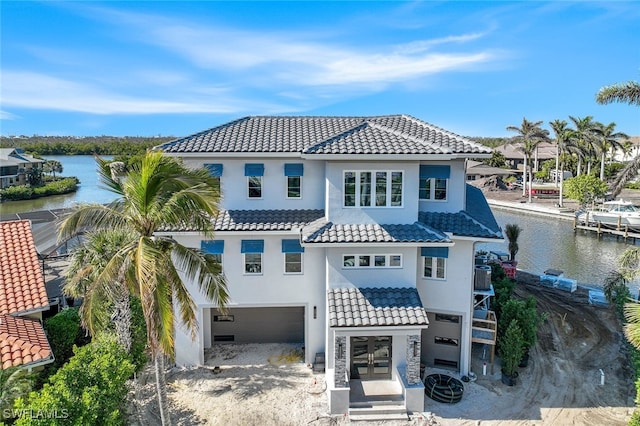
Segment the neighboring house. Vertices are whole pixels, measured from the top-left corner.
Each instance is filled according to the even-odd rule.
[[[18,185],[24,185],[29,182],[28,177],[29,173],[36,169],[42,168],[43,160],[34,158],[32,155],[25,154],[23,150],[19,148],[0,148],[0,189]]]
[[[471,181],[491,176],[498,175],[496,176],[506,177],[517,173],[515,170],[505,169],[490,166],[480,162],[471,160],[468,160],[466,167],[466,180]]]
[[[49,304],[45,284],[32,233],[31,223],[27,220],[0,222],[0,344],[1,368],[5,369],[14,366],[21,366],[30,370],[53,362],[54,357],[41,323],[42,319],[42,312],[49,309]]]
[[[524,165],[524,153],[518,149],[519,144],[505,144],[494,148],[494,151],[499,152],[504,155],[510,168],[521,171],[522,172]],[[557,146],[555,144],[544,142],[539,144],[531,157],[531,166],[533,171],[537,171],[539,168],[539,164],[550,159],[555,159]]]
[[[303,345],[307,364],[325,359],[327,389],[331,413],[345,413],[349,408],[349,393],[352,380],[386,380],[401,385],[408,411],[423,411],[424,389],[420,375],[420,364],[446,368],[468,375],[471,362],[473,307],[478,295],[474,291],[474,249],[476,243],[502,241],[502,233],[481,191],[465,183],[465,161],[469,158],[491,158],[491,149],[407,115],[370,117],[247,117],[157,146],[168,155],[182,158],[188,166],[208,168],[221,181],[223,209],[215,219],[215,239],[207,242],[199,233],[177,230],[168,233],[183,244],[217,255],[227,279],[230,296],[229,310],[223,314],[203,296],[192,282],[189,287],[196,304],[200,329],[194,341],[178,327],[176,334],[176,362],[180,365],[204,364],[204,349],[226,342],[295,342]]]

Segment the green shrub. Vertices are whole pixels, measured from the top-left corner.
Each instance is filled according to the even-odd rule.
[[[19,185],[17,186],[13,186],[0,190],[0,198],[3,200],[9,200],[13,201],[18,200],[29,199],[33,197],[33,191],[32,187],[25,185]]]
[[[81,327],[80,323],[80,319],[77,308],[69,308],[63,310],[54,316],[48,319],[44,323],[44,327],[47,333],[50,344],[56,358],[54,364],[58,367],[62,366],[73,354],[73,345],[79,345],[86,344],[87,340],[84,336],[84,332]]]
[[[36,186],[20,185],[10,187],[0,190],[0,199],[13,201],[38,198],[51,195],[57,195],[64,194],[76,191],[79,180],[75,177],[69,177],[49,182],[41,186]]]
[[[29,413],[43,413],[43,416],[24,416],[17,419],[16,426],[34,425],[120,425],[125,423],[125,404],[128,391],[126,383],[134,371],[134,367],[128,358],[128,355],[116,341],[114,337],[105,335],[96,339],[90,344],[83,347],[74,349],[75,355],[49,379],[40,392],[31,392],[27,399],[19,398],[14,406],[18,410]]]

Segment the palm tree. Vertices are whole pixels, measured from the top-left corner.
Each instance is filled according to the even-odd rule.
[[[593,116],[585,116],[584,118],[569,116],[570,120],[574,123],[575,127],[573,134],[575,145],[579,148],[578,157],[577,175],[581,175],[582,159],[586,158],[588,163],[587,174],[590,174],[592,161],[595,154],[594,142],[595,134],[595,128],[596,124],[593,120]]]
[[[5,369],[0,369],[0,413],[12,408],[15,400],[19,397],[27,395],[32,388],[33,384],[33,376],[24,369],[16,366]]]
[[[196,249],[183,246],[169,236],[156,234],[161,230],[184,229],[201,232],[205,238],[212,238],[213,232],[211,218],[218,210],[219,191],[216,182],[205,169],[190,170],[174,158],[164,156],[161,152],[150,151],[122,178],[114,179],[106,162],[98,158],[100,179],[110,190],[121,197],[108,205],[91,204],[78,206],[62,223],[59,236],[66,238],[86,229],[99,230],[121,230],[129,236],[99,275],[99,285],[105,288],[118,286],[121,278],[131,293],[140,298],[147,329],[147,342],[154,364],[158,399],[162,424],[170,424],[164,376],[164,356],[174,357],[174,325],[179,319],[195,339],[198,327],[195,304],[184,282],[196,283],[206,297],[223,310],[228,300],[226,283],[219,266],[212,257]]]
[[[510,254],[510,260],[515,262],[515,257],[519,249],[518,239],[522,230],[518,224],[505,224],[505,234],[508,240],[508,247]]]
[[[598,122],[595,127],[596,133],[595,145],[600,153],[601,157],[600,172],[600,179],[604,181],[604,170],[606,155],[609,151],[615,152],[616,150],[624,148],[623,141],[629,138],[628,135],[622,132],[614,132],[616,124],[613,122],[606,126],[603,124]]]
[[[519,134],[513,139],[520,144],[517,149],[523,152],[525,158],[523,174],[523,197],[526,193],[526,181],[527,173],[528,171],[529,183],[529,195],[528,202],[531,203],[532,199],[531,189],[532,185],[532,175],[531,170],[528,170],[531,160],[531,156],[532,154],[540,143],[548,139],[548,130],[542,129],[540,126],[543,121],[531,122],[525,118],[524,117],[520,127],[514,126],[507,126],[507,130],[516,132]]]
[[[563,207],[563,194],[564,172],[564,154],[575,151],[575,147],[572,143],[573,131],[567,127],[567,122],[564,120],[559,120],[557,119],[549,123],[555,135],[554,139],[557,147],[556,158],[556,169],[555,182],[557,187],[559,179],[559,201],[558,203],[559,207]]]
[[[640,275],[640,248],[636,247],[629,247],[618,260],[618,265],[619,269],[618,274],[621,280],[628,282],[632,281]],[[624,304],[624,315],[627,321],[624,327],[624,331],[627,338],[633,346],[640,349],[640,303],[635,301]]]
[[[131,347],[131,311],[129,303],[129,291],[125,283],[124,276],[125,269],[117,256],[120,248],[129,241],[129,234],[119,229],[114,230],[102,230],[85,233],[83,237],[83,244],[73,251],[70,264],[66,271],[67,280],[64,289],[64,293],[69,296],[84,299],[79,312],[83,327],[94,337],[98,332],[106,330],[112,321],[115,326],[118,342],[128,351]],[[117,276],[117,281],[111,283],[107,278],[113,275]],[[120,271],[112,271],[117,267],[121,267]]]
[[[629,81],[627,82],[606,86],[600,89],[596,96],[596,101],[600,104],[608,104],[614,102],[618,102],[627,103],[631,105],[640,105],[640,83],[633,81]]]

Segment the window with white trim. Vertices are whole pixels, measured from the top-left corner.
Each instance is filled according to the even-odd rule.
[[[286,274],[302,274],[302,253],[284,253],[285,271]]]
[[[403,171],[344,171],[343,187],[344,197],[343,203],[344,207],[402,207],[403,179]]]
[[[444,280],[446,277],[446,260],[448,257],[448,247],[421,247],[420,252],[423,259],[423,278]]]
[[[258,275],[262,274],[262,267],[264,247],[264,240],[241,240],[241,253],[243,254],[244,274],[251,275]]]
[[[358,268],[402,268],[402,255],[398,254],[349,254],[347,255],[343,255],[343,268],[347,269]]]
[[[302,181],[302,177],[304,173],[304,168],[302,163],[285,163],[284,166],[284,174],[286,178],[286,182],[287,186],[286,191],[286,199],[301,199]]]
[[[420,178],[419,199],[424,200],[428,200],[447,201],[447,193],[448,179],[432,178]]]
[[[262,274],[262,253],[245,253],[244,256],[245,274]]]
[[[219,273],[223,273],[223,262],[224,244],[224,240],[202,240],[201,243],[201,249],[206,256],[219,266]]]
[[[245,175],[247,178],[247,197],[251,199],[261,199],[263,196],[263,192],[262,188],[263,184],[264,166],[263,164],[253,163],[255,164],[245,164]]]
[[[287,194],[286,198],[291,199],[301,199],[302,177],[300,176],[287,176]]]
[[[443,201],[447,200],[448,181],[450,177],[450,166],[446,165],[420,165],[419,178],[419,200]]]
[[[303,258],[304,248],[302,248],[298,239],[287,239],[282,241],[282,251],[284,255],[284,274],[303,274]]]
[[[423,257],[424,261],[423,276],[425,278],[441,279],[445,279],[446,263],[446,259],[444,258],[426,256],[428,257]]]

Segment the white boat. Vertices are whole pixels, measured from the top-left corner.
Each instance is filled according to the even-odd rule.
[[[628,225],[629,227],[640,228],[640,209],[628,201],[621,200],[610,201],[603,203],[600,207],[580,212],[577,217],[580,222],[584,223],[595,224],[600,223],[604,225],[618,227]]]

